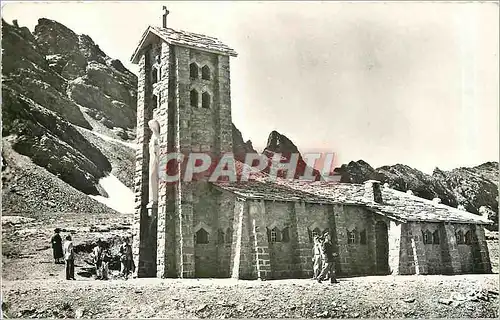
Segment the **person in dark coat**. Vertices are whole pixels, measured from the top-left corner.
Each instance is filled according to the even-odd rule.
[[[133,260],[132,249],[130,243],[129,245],[129,240],[126,236],[120,248],[121,273],[124,278],[127,279],[130,273],[133,273],[135,268]]]
[[[322,245],[322,255],[323,267],[321,272],[317,279],[320,284],[327,274],[330,274],[330,279],[331,283],[338,283],[335,272],[335,258],[338,254],[334,252],[334,249],[329,233],[325,233],[324,238]]]
[[[54,259],[56,264],[59,264],[64,263],[63,259],[64,253],[63,255],[63,250],[62,239],[59,233],[60,233],[60,229],[58,228],[57,227],[54,231],[55,233],[51,239],[51,241],[53,252],[53,257]]]

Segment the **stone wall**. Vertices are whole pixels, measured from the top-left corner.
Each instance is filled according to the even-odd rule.
[[[324,205],[305,203],[295,203],[295,214],[297,225],[297,247],[296,251],[298,256],[297,272],[299,277],[312,277],[313,272],[312,263],[313,231],[317,230],[322,234],[330,228],[330,221],[328,215],[328,206]]]
[[[480,246],[485,246],[484,231],[481,235],[482,226],[478,226],[463,224],[411,222],[402,225],[401,233],[399,274],[457,274],[482,272],[489,273],[492,269],[488,269],[489,261],[488,252]],[[470,243],[459,243],[457,240],[457,233],[460,229],[464,235],[468,231],[475,236]],[[439,240],[435,241],[431,238],[432,243],[424,243],[424,234],[427,230],[431,234],[437,234]]]
[[[340,274],[349,275],[362,275],[373,274],[375,269],[375,232],[373,226],[375,222],[373,218],[373,214],[365,209],[360,207],[350,206],[337,206],[335,213],[336,229],[338,240],[340,265],[338,270]],[[361,237],[364,232],[365,236]]]
[[[282,202],[246,200],[236,200],[233,223],[235,230],[239,229],[233,237],[231,268],[233,277],[248,279],[270,279],[308,277],[312,275],[312,252],[311,231],[316,229],[322,233],[329,230],[339,255],[336,266],[337,274],[346,276],[385,274],[439,274],[481,272],[491,270],[482,227],[452,224],[411,222],[405,223],[391,220],[362,207],[349,205],[326,205],[295,202]],[[455,232],[461,228],[474,231],[478,240],[470,244],[457,244]],[[289,234],[288,240],[275,241],[276,233],[270,235],[270,231],[281,232],[288,228]],[[437,238],[431,238],[424,243],[424,231]]]
[[[193,230],[195,234],[202,229],[208,233],[208,243],[195,243],[195,277],[229,277],[229,263],[231,254],[234,200],[230,195],[223,194],[219,191],[215,190],[211,184],[201,181],[195,183],[196,187],[193,191]]]
[[[271,233],[275,231],[276,235],[276,241],[268,242],[271,270],[271,276],[273,279],[290,278],[297,267],[294,262],[294,258],[295,254],[294,245],[297,241],[296,235],[292,231],[296,222],[294,218],[294,209],[293,202],[265,202],[265,213],[266,236],[269,240]]]
[[[255,241],[256,237],[254,235],[255,226],[250,222],[249,213],[249,206],[246,200],[237,198],[235,202],[233,214],[234,215],[233,224],[233,242],[231,252],[231,262],[230,266],[231,270],[231,277],[235,279],[254,279],[258,276],[257,271],[257,267],[253,248],[254,250],[256,248]],[[254,241],[253,245],[249,243],[251,234]]]
[[[255,278],[269,279],[311,277],[312,273],[312,231],[317,230],[322,233],[328,230],[332,236],[334,245],[339,256],[336,266],[338,273],[345,275],[361,275],[374,274],[376,269],[375,252],[376,238],[374,225],[377,221],[371,212],[362,208],[354,206],[312,204],[295,202],[281,202],[249,200],[240,204],[241,210],[235,210],[235,217],[233,221],[236,228],[241,227],[242,235],[240,240],[235,237],[235,241],[240,241],[240,251],[235,251],[233,256],[240,255],[232,264],[240,264],[238,276],[233,269],[233,277],[254,279]],[[350,242],[349,234],[356,234]],[[284,237],[286,229],[288,234]],[[385,222],[385,218],[379,218]],[[235,244],[233,248],[239,247]]]
[[[187,155],[191,152],[204,152],[216,154],[232,151],[229,57],[212,54],[182,47],[171,46],[157,39],[152,41],[143,54],[140,64],[137,129],[137,142],[141,146],[137,152],[137,163],[135,187],[137,207],[133,247],[139,277],[149,276],[166,277],[193,277],[196,273],[210,275],[229,275],[231,245],[227,243],[217,243],[211,238],[208,244],[194,245],[195,226],[202,220],[211,227],[218,220],[217,197],[213,198],[209,195],[193,195],[193,190],[199,188],[183,181],[175,184],[160,184],[158,209],[149,213],[145,206],[148,201],[148,145],[151,134],[146,122],[154,118],[160,123],[160,131],[161,137],[160,148],[162,155],[171,152],[182,152]],[[199,92],[199,105],[192,108],[190,94],[193,89]],[[190,74],[190,65],[193,61],[199,65],[199,78],[193,78]],[[202,93],[209,94],[210,108],[202,108]],[[202,79],[202,69],[205,65],[210,69],[210,80]],[[225,222],[224,233],[232,226],[232,209],[230,209],[231,220]],[[216,240],[220,227],[216,224],[211,235]],[[201,207],[209,203],[210,210],[204,211]]]
[[[148,178],[149,154],[148,146],[151,135],[151,132],[147,124],[149,120],[153,117],[153,100],[152,75],[151,71],[155,53],[158,48],[158,43],[153,43],[145,49],[140,59],[139,64],[137,115],[137,131],[136,140],[139,147],[136,152],[136,173],[134,185],[136,208],[132,244],[137,276],[142,277],[154,277],[156,274],[156,239],[157,211],[148,212],[146,208],[149,197],[148,192],[149,176]]]
[[[231,264],[233,240],[234,231],[233,227],[234,223],[234,210],[236,199],[232,194],[224,193],[219,194],[219,199],[218,206],[219,204],[218,227],[223,233],[224,243],[218,243],[217,248],[218,270],[217,277],[231,277]]]

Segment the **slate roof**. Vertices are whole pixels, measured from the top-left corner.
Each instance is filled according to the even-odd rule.
[[[232,56],[237,57],[237,52],[216,38],[191,32],[175,30],[170,28],[162,28],[154,26],[149,26],[145,32],[144,32],[139,45],[131,58],[132,63],[137,63],[138,58],[138,54],[142,48],[145,41],[150,34],[154,34],[168,43],[172,45],[182,46],[219,54],[222,55]]]
[[[481,216],[454,208],[386,187],[381,187],[383,203],[379,204],[364,197],[365,188],[364,184],[355,184],[320,181],[313,182],[294,180],[275,179],[271,180],[268,175],[260,174],[254,180],[246,182],[215,182],[216,187],[227,191],[246,199],[292,202],[300,201],[321,204],[338,204],[362,206],[373,212],[401,222],[415,221],[428,222],[439,222],[485,224],[491,224],[491,221]],[[238,171],[243,167],[239,164]]]

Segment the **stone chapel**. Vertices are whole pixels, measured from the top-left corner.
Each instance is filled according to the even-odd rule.
[[[326,182],[305,182],[280,179],[271,181],[264,175],[250,182],[179,182],[172,184],[160,184],[153,202],[150,193],[150,145],[153,134],[147,124],[155,120],[159,126],[159,152],[205,152],[215,156],[232,151],[232,133],[230,79],[230,58],[238,56],[235,51],[215,38],[199,34],[171,29],[166,26],[167,10],[161,27],[149,26],[144,33],[131,59],[139,67],[137,115],[137,153],[135,186],[136,200],[133,241],[134,258],[138,277],[230,277],[238,279],[269,279],[310,277],[312,273],[312,235],[329,231],[339,255],[336,265],[338,275],[348,276],[378,274],[429,274],[490,273],[491,267],[483,227],[491,223],[487,218],[397,191],[375,181],[368,181],[363,184],[346,184]]]

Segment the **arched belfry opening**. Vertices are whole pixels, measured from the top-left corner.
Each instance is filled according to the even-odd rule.
[[[190,78],[193,79],[198,79],[198,69],[199,69],[197,64],[193,62],[189,65],[190,71]]]
[[[211,105],[211,97],[209,93],[207,92],[203,92],[202,97],[202,107],[208,109],[209,109]]]
[[[202,79],[205,80],[211,80],[211,74],[210,67],[206,65],[202,67]]]
[[[190,93],[190,105],[197,108],[198,107],[198,103],[199,95],[196,89],[192,89]]]

